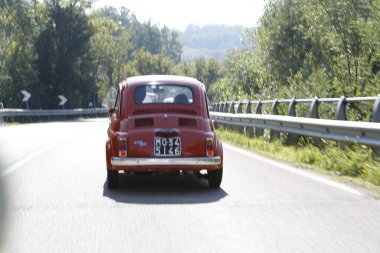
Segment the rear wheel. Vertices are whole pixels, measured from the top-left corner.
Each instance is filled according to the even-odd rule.
[[[117,189],[118,187],[118,171],[116,170],[111,170],[107,169],[107,183],[108,189]]]
[[[223,172],[223,167],[222,169],[214,170],[208,170],[207,172],[208,176],[208,180],[210,188],[219,188],[222,180]]]

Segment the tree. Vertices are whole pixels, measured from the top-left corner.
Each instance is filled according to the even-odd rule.
[[[374,94],[378,93],[379,84],[380,78],[380,0],[374,0],[369,3],[369,20],[361,20],[354,24],[354,27],[366,43],[368,47],[368,54],[367,61],[370,66],[371,73],[373,77],[370,84],[366,86],[369,91],[369,94]]]
[[[103,18],[96,14],[93,14],[92,20],[92,24],[95,29],[95,33],[91,41],[92,42],[93,52],[96,58],[97,66],[97,76],[98,84],[100,81],[99,87],[106,83],[108,87],[116,86],[124,77],[122,71],[124,65],[128,63],[130,51],[133,47],[129,32],[121,25],[110,19]]]
[[[156,24],[150,21],[141,23],[137,19],[135,15],[125,8],[118,9],[110,7],[100,9],[99,13],[101,17],[112,20],[124,27],[125,30],[131,35],[131,39],[133,46],[133,51],[137,51],[141,48],[152,54],[163,54],[171,58],[174,62],[179,63],[182,51],[182,45],[179,41],[179,32],[172,30],[165,26],[161,28]]]
[[[363,38],[358,30],[354,28],[355,24],[359,22],[363,22],[366,23],[371,18],[369,6],[372,1],[361,1],[357,0],[345,1],[338,1],[324,0],[320,2],[330,26],[336,35],[336,45],[338,49],[337,52],[340,58],[336,63],[338,65],[345,70],[339,78],[352,85],[345,87],[337,87],[336,91],[352,96],[361,95],[365,90],[366,83],[369,81],[367,77],[369,68],[367,58],[369,53],[367,44],[363,40]]]
[[[181,61],[182,45],[179,41],[179,34],[178,32],[174,30],[170,30],[168,27],[164,26],[161,30],[161,45],[162,43],[161,49],[161,53],[168,56],[177,64]]]
[[[266,5],[264,13],[256,30],[248,31],[254,44],[252,51],[256,51],[255,55],[257,63],[255,69],[247,69],[245,76],[257,76],[262,88],[260,92],[269,93],[276,96],[290,96],[305,96],[334,97],[343,95],[350,96],[374,95],[374,87],[378,87],[374,74],[376,70],[376,42],[371,42],[370,37],[375,38],[376,31],[369,27],[379,15],[378,0],[367,1],[363,0],[336,1],[330,0],[313,1],[301,0],[272,0]],[[230,64],[230,70],[234,71],[234,67]],[[367,35],[363,32],[367,26]],[[242,57],[242,62],[247,61]]]
[[[195,65],[193,62],[187,61],[182,61],[174,67],[172,71],[173,74],[180,75],[195,77]]]
[[[33,43],[35,27],[32,21],[32,16],[29,11],[30,5],[27,1],[22,1],[6,0],[0,4],[0,90],[0,99],[6,107],[22,107],[20,90],[25,89],[29,89],[31,83],[37,81],[37,73],[34,68],[33,62],[35,58],[35,53],[33,49]]]
[[[85,13],[87,6],[86,4],[78,1],[70,1],[66,2],[57,0],[46,1],[46,12],[47,20],[43,30],[38,37],[36,43],[36,50],[38,55],[37,64],[37,68],[39,72],[39,84],[36,84],[34,92],[45,98],[39,102],[38,107],[52,108],[57,107],[59,102],[58,95],[65,95],[68,99],[67,106],[73,107],[86,106],[92,100],[91,95],[96,89],[92,73],[92,59],[89,53],[90,47],[90,39],[93,33],[93,30]]]
[[[139,75],[160,74],[169,74],[174,66],[174,63],[171,58],[168,57],[162,54],[153,54],[144,50],[142,47],[141,49],[134,53],[133,58],[132,66],[133,66]]]
[[[283,85],[288,86],[288,78],[297,73],[302,66],[307,53],[311,51],[312,45],[311,39],[306,36],[304,31],[308,29],[308,24],[304,14],[306,9],[303,0],[282,0],[280,1],[270,1],[266,7],[265,12],[260,21],[260,25],[257,30],[256,42],[260,51],[260,57],[263,57],[266,67],[273,77],[275,81],[276,88]]]

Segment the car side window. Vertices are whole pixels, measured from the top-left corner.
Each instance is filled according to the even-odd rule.
[[[206,94],[205,92],[205,97],[207,105],[209,111],[213,111],[213,109],[214,109],[212,104],[207,95]]]
[[[117,93],[114,107],[116,115],[119,115],[120,103],[120,91],[117,92],[119,93]]]

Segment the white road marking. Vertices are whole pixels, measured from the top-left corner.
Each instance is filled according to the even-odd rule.
[[[328,179],[324,177],[320,176],[304,170],[294,167],[275,161],[269,159],[252,153],[244,150],[225,143],[223,143],[223,147],[225,147],[234,151],[235,152],[239,153],[252,158],[271,165],[284,170],[300,175],[321,183],[328,185],[347,192],[360,196],[363,196],[363,194],[357,190],[350,187],[341,183],[336,182]]]
[[[66,139],[62,141],[61,142],[55,143],[46,147],[42,148],[31,154],[12,164],[4,169],[5,170],[0,171],[0,177],[3,177],[22,167],[32,160],[49,150],[59,145],[65,141],[66,141]]]

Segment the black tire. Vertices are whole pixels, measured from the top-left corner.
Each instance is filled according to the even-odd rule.
[[[208,177],[209,187],[212,188],[219,188],[222,180],[223,174],[223,167],[222,169],[214,170],[209,170],[207,171]]]
[[[117,189],[118,187],[118,171],[116,170],[111,170],[107,169],[107,183],[108,189]]]

